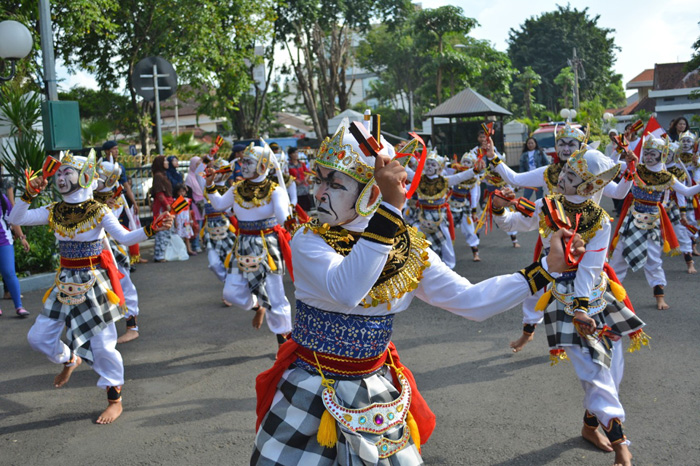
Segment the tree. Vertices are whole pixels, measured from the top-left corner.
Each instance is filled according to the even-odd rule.
[[[328,133],[327,120],[336,114],[336,105],[341,110],[348,108],[351,89],[354,82],[347,83],[347,71],[353,63],[352,44],[353,34],[361,34],[367,31],[372,21],[390,20],[400,16],[411,4],[406,0],[357,0],[353,1],[321,0],[298,0],[293,2],[280,3],[277,8],[276,35],[287,51],[298,88],[302,94],[305,106],[318,137],[325,137]]]
[[[527,66],[518,76],[514,84],[515,88],[521,91],[523,96],[523,108],[528,118],[532,120],[533,116],[532,108],[535,103],[534,90],[542,81],[541,76],[534,71],[530,66]]]
[[[568,65],[567,61],[571,56],[575,46],[586,72],[580,76],[579,89],[581,100],[589,100],[599,95],[603,99],[606,106],[615,106],[622,103],[617,93],[610,94],[608,90],[611,85],[621,82],[621,77],[613,73],[612,68],[615,62],[615,51],[620,49],[615,44],[613,34],[614,30],[598,26],[599,16],[589,17],[588,8],[579,10],[568,5],[566,7],[558,6],[555,11],[544,13],[538,17],[531,17],[522,24],[519,30],[510,29],[508,53],[514,66],[519,69],[529,66],[543,78],[537,89],[537,100],[546,105],[548,109],[555,111],[558,100],[563,97],[561,89],[553,82],[560,70]]]
[[[444,40],[446,35],[450,33],[460,33],[465,35],[478,24],[475,19],[465,17],[461,8],[449,5],[433,9],[420,10],[413,18],[413,25],[417,32],[422,33],[422,38],[429,42],[435,43],[437,50],[434,52],[437,58],[436,77],[436,105],[443,101],[442,89],[443,72],[450,62],[454,63],[455,57],[445,57],[444,52]]]
[[[692,47],[694,50],[693,56],[692,56],[690,61],[685,65],[685,71],[689,72],[700,68],[700,36],[693,44]],[[700,21],[698,24],[700,25]]]
[[[138,123],[137,116],[131,105],[130,98],[107,89],[95,90],[82,87],[75,87],[66,92],[59,92],[59,100],[79,101],[81,119],[91,122],[102,121],[106,123],[108,133],[131,134],[138,131]]]
[[[574,83],[574,74],[571,68],[567,66],[561,69],[561,70],[554,80],[554,84],[560,87],[560,93],[562,97],[557,100],[561,108],[569,108],[572,106],[570,102],[572,102],[571,93]]]

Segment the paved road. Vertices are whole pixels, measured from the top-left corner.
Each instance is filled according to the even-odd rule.
[[[184,263],[142,264],[134,275],[141,297],[141,339],[120,347],[125,361],[127,381],[123,391],[125,412],[115,424],[101,427],[93,422],[105,404],[105,393],[95,388],[97,376],[84,364],[64,389],[52,389],[52,380],[58,369],[28,347],[25,336],[34,318],[23,320],[11,316],[9,301],[2,302],[6,311],[0,322],[2,331],[0,367],[0,465],[94,464],[127,465],[141,464],[190,465],[247,464],[254,435],[254,376],[271,365],[276,340],[265,328],[257,332],[249,326],[253,314],[221,306],[221,286],[206,268],[206,256],[200,255]],[[416,301],[410,309],[396,318],[394,340],[406,364],[412,368],[424,397],[437,415],[437,429],[423,451],[426,465],[610,465],[614,456],[597,451],[580,438],[582,390],[570,364],[549,365],[544,332],[538,329],[535,340],[521,354],[511,354],[507,342],[519,335],[521,314],[517,308],[482,323],[471,322]],[[700,316],[696,295],[700,277],[686,275],[681,257],[667,260],[670,312],[657,312],[642,273],[631,275],[625,283],[652,339],[651,349],[626,355],[626,372],[621,391],[628,418],[625,424],[637,465],[700,465],[699,431],[700,395],[700,354],[698,347]],[[497,231],[483,239],[482,264],[471,263],[471,253],[459,242],[457,271],[473,281],[516,270],[529,263],[535,233],[520,235],[524,248],[514,250],[504,232]],[[36,315],[43,291],[25,293],[25,306]],[[291,283],[287,283],[290,302],[293,298]]]

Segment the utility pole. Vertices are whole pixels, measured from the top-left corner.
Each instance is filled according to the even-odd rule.
[[[39,0],[39,11],[40,41],[42,53],[44,72],[44,79],[46,87],[47,97],[49,101],[58,101],[54,53],[52,30],[52,24],[49,0]]]
[[[573,98],[573,108],[578,110],[580,101],[579,100],[579,80],[578,69],[581,64],[581,60],[577,56],[576,49],[574,46],[573,51],[573,57],[568,62],[574,74],[574,82],[573,89],[574,93]]]

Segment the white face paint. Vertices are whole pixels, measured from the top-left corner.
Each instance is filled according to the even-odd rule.
[[[425,163],[424,170],[425,175],[429,176],[433,176],[438,174],[440,170],[440,166],[438,162],[436,160],[432,159],[427,159]]]
[[[331,226],[344,225],[355,219],[358,215],[355,209],[355,205],[363,186],[357,181],[345,174],[325,167],[317,167],[318,175],[315,179],[317,185],[315,195],[317,202],[317,216],[321,224],[326,223]]]
[[[688,137],[685,137],[680,140],[681,150],[682,153],[691,153],[693,148],[693,139]]]
[[[655,149],[644,149],[643,162],[647,167],[653,167],[661,163],[662,156],[660,151]]]
[[[580,148],[580,141],[574,138],[564,137],[557,140],[555,145],[558,156],[560,161],[565,161],[576,151]]]
[[[258,161],[254,159],[249,157],[245,157],[240,160],[241,175],[247,179],[252,179],[258,176],[256,169]]]
[[[60,194],[65,196],[73,193],[80,189],[79,180],[80,173],[76,168],[66,165],[62,165],[57,171],[55,175],[55,184]]]
[[[584,180],[577,174],[566,164],[565,164],[560,172],[557,186],[558,190],[561,194],[568,195],[577,195],[577,188]]]
[[[469,169],[473,167],[475,162],[473,158],[469,157],[463,157],[461,161],[461,165],[466,168]]]

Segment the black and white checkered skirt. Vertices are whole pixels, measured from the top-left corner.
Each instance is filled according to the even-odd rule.
[[[578,346],[590,354],[593,361],[609,368],[612,356],[612,344],[608,337],[603,337],[599,340],[593,335],[583,338],[577,331],[573,322],[573,317],[565,312],[565,305],[555,298],[546,311],[544,317],[548,341],[550,349],[557,349],[569,346]],[[591,316],[601,329],[603,325],[608,325],[612,330],[623,336],[630,334],[644,327],[644,322],[622,302],[615,299],[609,289],[603,294],[603,298],[608,304],[600,313]],[[556,282],[561,293],[574,293],[574,279]]]
[[[108,241],[115,261],[117,265],[124,269],[128,270],[131,264],[129,255],[128,248],[120,244],[110,236],[108,236]]]
[[[222,265],[225,261],[227,256],[233,249],[235,241],[235,236],[232,232],[228,231],[226,236],[222,239],[213,239],[209,231],[209,228],[228,227],[230,224],[228,220],[224,217],[215,217],[213,218],[207,218],[203,230],[204,231],[203,240],[207,247],[211,250],[215,251],[217,255],[220,258]]]
[[[660,233],[660,228],[658,225],[650,229],[643,229],[638,227],[634,222],[634,216],[632,212],[629,212],[619,233],[619,243],[617,247],[623,247],[623,257],[634,273],[642,268],[646,263],[647,257],[647,241],[651,240],[656,242],[663,246],[663,240]]]
[[[266,286],[266,278],[267,274],[284,274],[285,268],[280,248],[277,233],[273,232],[265,235],[263,244],[263,238],[259,235],[252,235],[240,234],[234,246],[231,259],[229,264],[228,273],[239,273],[244,276],[248,283],[249,289],[258,299],[260,304],[267,309],[271,309],[271,305]],[[245,270],[239,267],[238,261],[244,259],[254,257],[260,258],[260,262],[255,270]],[[268,259],[268,253],[271,257],[276,267],[274,271],[270,267]]]
[[[72,351],[91,364],[93,360],[89,339],[103,331],[110,324],[121,319],[123,315],[118,305],[110,302],[107,297],[107,293],[111,290],[111,285],[106,271],[100,268],[92,269],[60,269],[58,276],[58,280],[63,283],[71,283],[84,284],[95,278],[94,284],[85,294],[85,301],[79,304],[73,305],[65,304],[58,300],[59,290],[55,285],[44,304],[42,315],[57,320],[65,322],[66,328],[66,338]]]
[[[251,465],[272,465],[279,466],[316,465],[320,466],[341,465],[367,465],[348,443],[345,436],[338,430],[338,440],[335,448],[327,448],[319,445],[316,438],[322,414],[325,409],[322,399],[323,388],[320,375],[310,373],[303,369],[292,366],[283,374],[271,407],[264,419],[256,436]],[[399,396],[399,391],[394,387],[385,365],[384,369],[365,378],[353,380],[337,380],[334,386],[338,400],[346,408],[361,409],[375,403],[387,403],[394,400]],[[424,464],[412,438],[408,445],[388,458],[381,459],[376,464],[382,466],[394,465],[411,466]],[[387,439],[397,440],[401,438],[406,427],[398,426],[384,434]],[[362,433],[363,437],[371,443],[378,441],[381,437]]]
[[[417,208],[418,221],[418,229],[426,236],[426,240],[430,242],[430,248],[440,257],[442,257],[442,250],[443,246],[447,241],[451,241],[451,238],[448,238],[441,227],[443,222],[449,222],[446,213],[443,209],[437,210],[428,210]],[[426,229],[426,221],[430,223],[430,228]],[[427,231],[432,230],[436,227],[436,231]]]

